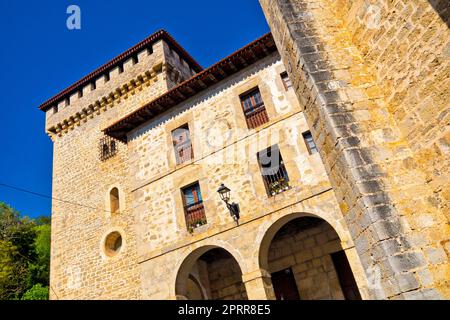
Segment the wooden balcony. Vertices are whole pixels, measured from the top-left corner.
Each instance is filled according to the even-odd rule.
[[[187,228],[189,232],[193,232],[193,230],[207,223],[204,207],[203,202],[201,201],[199,202],[185,206],[185,212],[186,222]]]

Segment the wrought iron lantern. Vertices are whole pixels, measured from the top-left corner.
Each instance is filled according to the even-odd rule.
[[[221,185],[217,191],[219,194],[221,198],[225,203],[226,204],[231,216],[236,223],[239,224],[240,213],[240,209],[238,204],[233,202],[234,203],[229,203],[231,190],[223,184],[221,184]]]

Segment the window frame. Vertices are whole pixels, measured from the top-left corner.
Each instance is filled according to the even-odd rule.
[[[304,142],[310,155],[312,155],[319,152],[318,149],[318,148],[311,133],[310,130],[303,132],[302,135]],[[309,142],[307,136],[311,138],[311,140],[314,145],[314,147],[311,147]]]
[[[118,151],[117,143],[115,139],[109,136],[104,135],[100,140],[99,143],[99,155],[100,161],[104,162],[105,161],[117,155]]]
[[[247,125],[248,129],[255,129],[269,122],[270,120],[267,110],[266,105],[263,100],[260,88],[257,86],[239,95],[241,106]],[[246,102],[250,99],[250,107],[246,106]],[[256,97],[255,99],[256,94],[259,96],[259,101],[258,103]]]
[[[281,73],[280,76],[283,83],[283,85],[286,91],[287,91],[292,88],[293,88],[293,85],[291,80],[287,72],[288,71],[285,71]],[[288,81],[290,85],[287,84]]]
[[[194,153],[192,139],[190,130],[189,126],[189,122],[184,124],[171,131],[171,139],[173,148],[175,155],[175,161],[176,165],[180,165],[188,163],[194,160]],[[175,134],[177,130],[184,130],[187,132],[187,136],[186,140],[178,144],[176,142],[176,138]],[[190,151],[190,155],[189,158],[184,158],[180,157],[180,151],[181,151],[185,150]]]
[[[112,214],[116,214],[120,212],[120,192],[119,188],[115,187],[112,187],[109,193],[110,201],[110,213]]]
[[[186,227],[189,233],[193,233],[194,229],[202,226],[207,224],[207,220],[203,198],[199,181],[197,181],[182,188],[181,189],[182,200],[184,212],[184,218],[186,223]],[[192,204],[188,204],[186,195],[186,191],[190,189],[193,191],[195,190],[195,193],[193,193],[194,202]],[[193,209],[190,213],[189,210],[193,208]]]
[[[257,159],[260,170],[261,176],[263,180],[267,195],[270,197],[274,196],[290,189],[291,188],[289,183],[290,181],[288,173],[278,143],[256,153],[257,155]],[[264,172],[267,169],[264,169],[265,165],[261,161],[261,157],[265,152],[266,156],[270,150],[270,158],[272,159],[272,151],[278,151],[278,159],[279,163],[278,166],[278,170],[274,173],[269,175]],[[272,161],[271,159],[269,170],[275,170],[272,167]],[[275,178],[270,179],[269,176]]]

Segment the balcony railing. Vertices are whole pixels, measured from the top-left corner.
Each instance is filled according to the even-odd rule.
[[[267,174],[263,175],[263,177],[268,193],[269,196],[274,196],[289,189],[290,189],[289,182],[289,180],[287,172],[283,162],[281,162],[279,168],[279,169],[276,173],[272,174]]]
[[[247,123],[249,129],[252,129],[257,127],[268,122],[270,120],[269,119],[264,103],[260,103],[253,108],[249,110],[245,111],[245,115]]]
[[[201,201],[199,202],[185,206],[185,212],[186,222],[187,228],[189,232],[193,232],[194,229],[206,224],[207,223],[203,202]]]
[[[194,156],[193,153],[193,149],[191,144],[190,143],[185,145],[179,146],[176,149],[176,158],[177,164],[182,164],[186,162],[188,162],[192,160]]]

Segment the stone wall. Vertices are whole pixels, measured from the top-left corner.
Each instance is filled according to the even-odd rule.
[[[77,93],[71,96],[69,105],[64,101],[59,101],[57,112],[53,109],[49,109],[46,113],[46,130],[49,131],[66,123],[65,129],[70,127],[81,121],[86,121],[91,116],[106,106],[113,105],[114,103],[119,104],[130,97],[134,97],[136,92],[139,92],[146,88],[155,89],[150,94],[154,95],[157,92],[163,92],[167,90],[167,83],[164,81],[158,81],[158,74],[162,74],[162,69],[165,62],[164,49],[164,40],[153,44],[151,51],[145,49],[137,54],[138,62],[135,64],[131,58],[123,64],[123,72],[119,74],[119,66],[113,69],[108,73],[109,79],[107,82],[105,75],[95,81],[95,88],[89,83],[81,89],[83,93],[81,98]],[[128,105],[129,106],[115,109],[120,109],[120,113],[114,115],[116,120],[141,106],[145,100],[140,100]],[[91,106],[95,107],[95,112],[90,113],[83,117],[84,110],[90,109]],[[138,94],[140,99],[148,98],[148,94]]]
[[[54,199],[64,199],[64,202],[54,200],[52,206],[52,243],[51,276],[50,283],[52,288],[51,299],[91,299],[114,298],[130,299],[139,297],[139,275],[136,264],[134,220],[131,214],[131,200],[129,196],[130,189],[126,179],[127,173],[126,164],[127,160],[126,145],[118,144],[118,155],[102,163],[99,157],[99,144],[104,117],[98,116],[86,123],[55,139],[54,144],[53,195]],[[112,231],[118,231],[124,235],[120,259],[107,257],[104,253],[104,238]],[[119,212],[113,215],[109,210],[109,192],[114,187],[118,187],[121,198]]]
[[[242,277],[240,267],[234,259],[222,259],[214,261],[209,265],[209,275],[211,295],[211,299],[216,300],[239,300],[246,299],[247,295],[244,284],[242,282]]]
[[[439,15],[425,1],[417,6],[405,1],[378,1],[382,8],[380,20],[385,29],[371,30],[373,9],[367,1],[317,1],[260,0],[298,97],[305,112],[305,117],[318,144],[321,156],[360,257],[369,278],[378,270],[382,273],[382,286],[372,286],[371,297],[376,298],[419,299],[449,297],[448,280],[445,276],[448,265],[448,246],[449,232],[447,223],[445,185],[448,181],[447,154],[448,150],[445,102],[448,98],[448,59],[445,55],[449,34]],[[446,14],[441,1],[433,1],[434,6]],[[358,14],[365,8],[371,7],[370,16]]]
[[[432,205],[438,208],[450,219],[448,206],[450,198],[448,194],[450,177],[448,164],[450,139],[449,123],[450,71],[450,11],[447,1],[442,0],[432,1],[387,1],[381,0],[371,3],[362,0],[356,1],[329,1],[330,5],[334,4],[336,12],[349,32],[353,42],[357,47],[383,93],[390,114],[395,118],[398,129],[408,141],[416,167],[421,170],[427,184],[433,192],[428,201]]]
[[[329,184],[318,154],[309,155],[302,136],[308,129],[292,90],[286,91],[281,81],[280,74],[285,70],[277,55],[264,60],[241,73],[224,81],[217,87],[205,92],[135,130],[130,134],[129,143],[130,165],[133,194],[133,202],[141,243],[138,248],[141,253],[190,238],[185,222],[181,192],[181,188],[199,180],[208,222],[206,229],[214,226],[229,223],[230,218],[216,191],[220,184],[224,183],[235,192],[233,201],[241,203],[241,210],[246,213],[242,219],[248,219],[265,211],[272,206],[281,207],[283,203],[290,203],[295,196],[312,195],[320,191],[329,189]],[[256,157],[256,153],[278,143],[292,184],[291,190],[276,197],[268,198]],[[270,119],[269,123],[254,130],[248,131],[239,98],[240,94],[257,86],[260,88]],[[193,140],[194,160],[186,165],[176,165],[171,135],[171,131],[188,122]]]
[[[81,99],[72,99],[70,105],[60,108],[56,114],[51,109],[47,113],[46,127],[54,143],[53,176],[53,197],[64,201],[54,200],[52,206],[52,222],[51,299],[136,299],[140,298],[140,277],[136,252],[135,223],[133,212],[129,175],[127,145],[116,142],[118,151],[115,156],[105,161],[100,160],[100,139],[104,137],[102,130],[130,112],[167,91],[169,70],[163,50],[164,42],[154,43],[152,52],[144,51],[139,54],[139,63],[125,62],[123,73],[119,74],[117,69],[111,71],[110,80],[106,83],[97,83],[97,88],[91,92],[86,92]],[[122,236],[122,247],[118,256],[110,257],[105,252],[105,237],[113,231],[118,231]],[[117,213],[111,213],[109,194],[113,187],[119,188],[120,207]]]
[[[346,225],[335,198],[319,154],[309,154],[301,133],[309,130],[300,105],[292,89],[286,90],[279,75],[285,71],[278,54],[274,54],[245,69],[208,90],[186,101],[130,132],[128,142],[132,204],[136,222],[138,259],[141,270],[142,299],[172,299],[176,297],[177,278],[187,261],[198,258],[196,251],[208,247],[217,247],[225,249],[237,260],[249,299],[260,299],[273,298],[270,289],[270,280],[267,276],[268,266],[263,262],[267,257],[265,251],[270,244],[270,237],[266,237],[268,231],[278,220],[297,216],[310,215],[324,218],[339,234],[341,247],[351,252],[350,263],[363,296],[367,298],[367,282]],[[273,197],[268,197],[256,158],[256,153],[278,143],[288,173],[291,189]],[[207,220],[207,224],[194,230],[192,234],[186,228],[181,188],[199,180]],[[248,130],[238,96],[257,86],[260,90],[270,121],[259,128]],[[171,135],[172,130],[189,123],[195,159],[182,165],[176,165]],[[216,191],[222,182],[231,189],[231,200],[239,203],[241,211],[239,228],[235,224]],[[237,292],[227,292],[217,293],[216,298],[230,297]]]
[[[211,251],[206,252],[203,256],[199,258],[189,272],[189,277],[182,280],[187,281],[187,293],[186,298],[190,300],[247,300],[247,295],[246,290],[242,280],[242,273],[239,265],[235,259],[225,250],[216,248]],[[209,259],[204,257],[209,255]]]
[[[425,256],[434,278],[437,287],[441,289],[446,297],[450,296],[450,287],[448,275],[448,258],[450,254],[450,232],[447,225],[450,220],[450,172],[449,168],[450,152],[450,132],[449,128],[450,114],[450,9],[448,1],[443,0],[423,1],[389,1],[379,0],[370,4],[366,1],[350,1],[334,2],[336,10],[349,31],[353,41],[359,50],[366,64],[371,68],[371,72],[385,99],[389,113],[394,118],[399,132],[407,141],[410,148],[410,153],[406,160],[411,174],[420,176],[425,188],[413,190],[407,196],[409,204],[404,204],[402,208],[406,215],[411,229],[429,235],[429,241],[425,247]],[[416,200],[416,192],[426,195]]]
[[[272,54],[158,116],[130,132],[127,144],[119,144],[119,154],[103,163],[98,158],[98,144],[102,130],[123,116],[152,100],[187,77],[191,72],[164,44],[154,47],[153,57],[158,57],[160,47],[162,61],[153,60],[146,68],[155,71],[135,82],[127,80],[120,93],[107,99],[93,98],[93,112],[77,115],[86,105],[74,103],[50,117],[47,126],[55,143],[54,164],[54,197],[84,204],[79,209],[68,203],[53,202],[52,264],[52,298],[84,298],[175,299],[178,277],[185,262],[198,257],[195,252],[210,247],[223,248],[235,258],[249,299],[273,298],[269,274],[291,258],[269,256],[272,237],[286,223],[298,217],[311,216],[324,219],[339,237],[331,239],[331,247],[345,250],[363,298],[396,298],[439,297],[445,285],[442,274],[447,260],[442,244],[445,222],[439,208],[427,207],[418,215],[408,214],[409,196],[414,190],[416,203],[426,200],[433,191],[425,186],[419,169],[414,170],[409,142],[401,136],[374,76],[370,72],[348,32],[342,30],[333,10],[319,10],[318,1],[307,4],[312,12],[303,14],[303,1],[297,1],[294,7],[287,1],[280,12],[280,1],[270,7],[271,24],[280,23],[279,28],[274,30],[282,55]],[[297,260],[308,255],[308,250],[295,249],[295,271],[305,298],[341,298],[326,250],[315,260]],[[257,153],[275,144],[279,146],[289,178],[290,189],[273,197],[268,196],[256,157]],[[186,225],[181,188],[197,181],[200,185],[208,223],[190,233]],[[248,129],[239,96],[255,87],[259,87],[270,121],[255,129]],[[170,132],[187,123],[190,129],[195,159],[182,165],[176,164]],[[221,266],[213,264],[215,275],[209,279],[210,295],[215,298],[244,297],[243,290],[224,284]],[[239,203],[241,211],[240,225],[236,226],[216,191],[222,182],[232,190],[231,200]],[[104,253],[104,238],[112,231],[119,231],[123,238],[122,248],[116,256],[110,257]],[[121,196],[120,213],[109,213],[108,192],[118,186]],[[308,130],[312,131],[321,154],[310,154],[301,135]],[[287,70],[292,76],[294,88],[286,90],[279,75]],[[288,31],[284,17],[305,20]],[[315,276],[328,280],[328,287],[310,285]],[[310,32],[308,37],[290,38],[302,32]],[[306,245],[301,238],[295,240],[298,248]],[[311,235],[304,242],[322,241]],[[292,72],[299,61],[302,73]],[[303,40],[300,52],[296,46],[299,39]],[[412,226],[412,220],[422,224],[420,228]],[[370,277],[381,271],[382,279]],[[232,272],[230,283],[236,280]],[[325,54],[332,49],[333,55]]]
[[[271,274],[291,267],[295,279],[301,300],[343,300],[344,298],[336,271],[333,264],[330,254],[342,250],[339,237],[330,225],[322,220],[318,225],[307,229],[288,233],[276,237],[271,244],[269,251],[269,270]]]
[[[164,42],[164,53],[167,63],[169,67],[168,72],[168,88],[170,89],[182,82],[190,78],[196,74],[196,73],[182,57],[174,50],[168,45]]]

